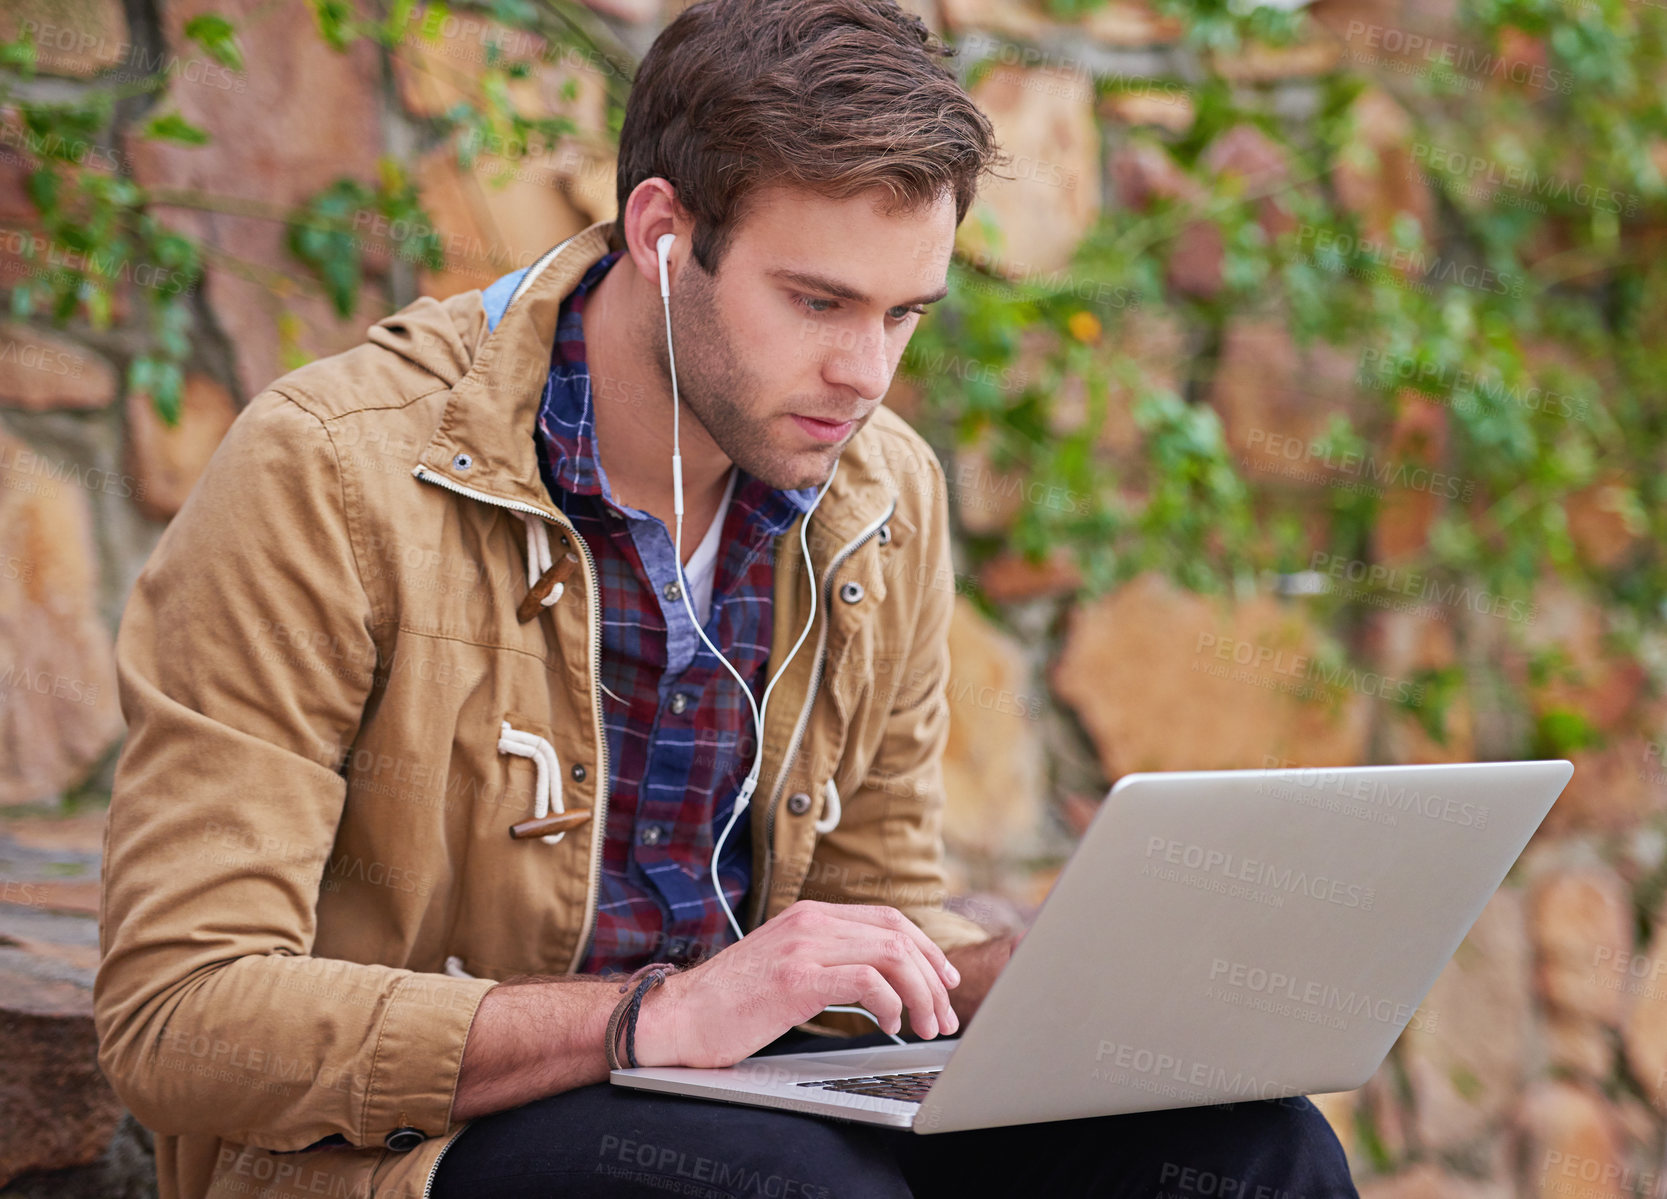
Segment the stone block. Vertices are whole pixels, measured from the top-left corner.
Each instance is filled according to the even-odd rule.
[[[972,212],[956,233],[960,252],[1014,279],[1059,271],[1069,263],[1080,240],[1096,222],[1100,211],[1100,133],[1095,119],[1093,87],[1088,79],[999,64],[976,83],[971,94],[993,123],[998,143],[1012,159],[998,174],[984,179]],[[992,242],[983,231],[987,221],[1000,231],[1000,244]]]
[[[1613,1027],[1620,1022],[1623,994],[1610,984],[1610,963],[1630,956],[1632,945],[1632,901],[1623,880],[1608,866],[1558,869],[1537,881],[1530,899],[1530,928],[1535,950],[1537,991],[1547,1005],[1563,1013]]]
[[[219,71],[196,80],[176,76],[158,103],[211,133],[213,143],[201,148],[132,138],[126,148],[138,184],[164,193],[174,189],[214,196],[213,208],[155,205],[162,222],[208,244],[204,294],[236,357],[236,389],[247,399],[299,361],[351,348],[386,306],[368,279],[355,314],[339,319],[319,284],[285,249],[286,219],[295,208],[343,176],[374,184],[384,146],[380,125],[379,60],[375,47],[364,39],[339,54],[322,41],[314,22],[254,0],[179,0],[164,7],[164,31],[169,51],[186,57],[196,53],[183,34],[184,23],[201,13],[218,12],[236,24],[246,59],[246,72]],[[354,226],[369,225],[376,213],[356,214]]]
[[[86,488],[105,478],[106,472],[76,470],[72,465],[37,452],[24,442],[0,433],[0,579],[7,581],[0,588],[0,747],[0,805],[36,802],[54,797],[86,775],[120,735],[122,724],[116,693],[112,641],[98,610],[99,567],[94,553]]]
[[[1347,153],[1340,156],[1331,178],[1339,203],[1360,218],[1363,238],[1375,243],[1387,256],[1394,221],[1402,212],[1414,218],[1429,239],[1434,229],[1434,201],[1412,153],[1415,131],[1410,117],[1389,93],[1373,87],[1361,93],[1352,106],[1356,136]]]
[[[219,383],[204,375],[192,374],[185,378],[179,422],[169,427],[158,414],[150,396],[137,392],[129,394],[127,405],[127,431],[130,471],[141,482],[141,509],[159,520],[176,514],[237,414],[231,395]]]
[[[944,840],[963,856],[991,864],[1021,853],[1034,839],[1041,824],[1045,779],[1040,720],[1043,696],[1031,682],[1031,668],[1023,647],[1010,635],[990,623],[968,600],[958,598],[949,634],[950,673],[947,686],[951,727],[942,765],[947,798],[944,822]]]
[[[451,147],[442,145],[423,157],[417,171],[423,203],[446,244],[446,266],[438,271],[421,271],[423,293],[441,298],[474,288],[483,288],[502,275],[529,265],[554,245],[585,228],[592,220],[564,196],[552,177],[518,173],[498,178],[461,170]]]
[[[110,404],[116,397],[117,381],[115,369],[105,358],[70,338],[17,322],[0,323],[0,406],[32,411],[100,409]]]
[[[1524,1097],[1520,1116],[1525,1144],[1522,1195],[1550,1199],[1622,1199],[1633,1191],[1621,1181],[1632,1174],[1625,1163],[1622,1130],[1611,1103],[1596,1089],[1569,1081],[1547,1080],[1535,1083]]]
[[[1497,891],[1440,975],[1399,1042],[1398,1050],[1414,1100],[1412,1122],[1418,1142],[1426,1151],[1452,1150],[1500,1129],[1520,1093],[1533,1016],[1529,981],[1531,958],[1521,895],[1511,888]]]
[[[145,64],[139,59],[128,37],[127,23],[120,0],[11,0],[0,8],[0,42],[12,41],[28,33],[36,46],[36,71],[50,75],[86,77],[111,68],[121,68],[124,75],[138,77]]]
[[[1227,441],[1240,467],[1255,486],[1302,492],[1321,487],[1369,487],[1371,474],[1364,460],[1327,452],[1324,437],[1334,415],[1342,415],[1366,435],[1352,357],[1342,348],[1320,343],[1298,348],[1282,319],[1244,315],[1228,322],[1208,395],[1221,417]]]
[[[1316,685],[1320,632],[1302,608],[1263,596],[1235,606],[1190,593],[1155,575],[1144,575],[1097,601],[1074,608],[1052,674],[1053,690],[1076,714],[1095,746],[1105,775],[1111,779],[1132,771],[1267,767],[1273,761],[1309,766],[1356,764],[1365,757],[1371,700],[1361,691]]]

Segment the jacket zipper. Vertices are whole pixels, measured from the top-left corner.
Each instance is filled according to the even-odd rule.
[[[603,734],[604,716],[601,700],[600,647],[601,608],[598,577],[593,559],[585,542],[565,520],[555,520],[558,525],[570,533],[581,554],[586,573],[589,608],[588,634],[592,672],[595,740],[598,766],[593,822],[593,837],[587,882],[586,908],[582,921],[583,928],[567,973],[574,973],[582,962],[596,920],[596,904],[602,860],[610,776],[606,740]],[[535,506],[498,498],[455,483],[419,464],[412,473],[420,480],[434,483],[457,494],[491,505],[537,516],[546,521],[551,520],[550,515]]]
[[[823,579],[821,599],[830,612],[821,625],[810,685],[780,769],[766,814],[764,867],[762,883],[757,890],[756,920],[752,927],[756,928],[768,906],[769,887],[773,868],[773,837],[777,808],[806,729],[824,671],[834,575],[842,565],[891,519],[897,507],[894,496],[886,511],[836,554],[830,562]]]
[[[440,1150],[430,1168],[422,1193],[422,1199],[430,1199],[431,1189],[441,1161],[453,1143],[466,1131],[469,1126],[467,1122],[450,1136]]]

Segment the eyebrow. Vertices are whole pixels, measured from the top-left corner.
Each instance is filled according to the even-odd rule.
[[[767,272],[770,276],[786,280],[807,289],[866,306],[872,302],[867,295],[859,290],[837,280],[819,275],[786,269],[774,269]],[[924,305],[934,303],[946,297],[949,289],[945,286],[930,294],[901,302],[898,306]]]

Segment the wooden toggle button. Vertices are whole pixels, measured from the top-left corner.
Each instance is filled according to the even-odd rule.
[[[517,607],[518,620],[522,623],[529,622],[537,616],[543,601],[557,585],[565,582],[579,564],[579,558],[570,551],[547,570],[527,593]]]
[[[535,818],[513,824],[509,828],[509,835],[514,839],[524,839],[565,832],[581,826],[592,818],[593,812],[589,807],[564,812],[541,818]]]

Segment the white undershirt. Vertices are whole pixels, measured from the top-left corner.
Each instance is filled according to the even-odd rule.
[[[729,472],[725,491],[718,510],[705,535],[683,568],[689,591],[690,600],[700,624],[704,627],[709,617],[715,578],[715,571],[722,528],[735,486],[738,473],[733,465]]]

